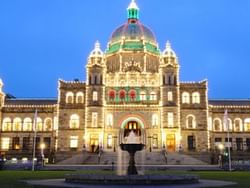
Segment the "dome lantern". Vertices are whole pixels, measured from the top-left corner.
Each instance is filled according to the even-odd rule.
[[[135,1],[136,0],[132,0],[130,4],[127,9],[128,16],[128,20],[131,21],[135,21],[139,19],[139,9]]]
[[[176,55],[174,51],[171,46],[170,42],[168,41],[167,41],[165,49],[162,54],[164,57],[172,57],[176,58]]]

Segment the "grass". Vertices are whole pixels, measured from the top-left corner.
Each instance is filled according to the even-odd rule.
[[[28,185],[21,181],[21,180],[42,179],[50,179],[63,178],[65,174],[70,173],[72,173],[72,171],[34,171],[36,172],[28,171],[0,171],[0,187],[3,188],[32,188],[33,186]],[[199,175],[201,179],[209,179],[218,180],[233,181],[238,183],[238,185],[230,186],[227,187],[233,188],[231,187],[240,188],[245,188],[250,187],[250,172],[236,172],[214,171],[192,171],[188,172],[184,171],[173,171],[169,170],[171,171],[149,171],[146,173],[159,174],[194,174]],[[104,174],[113,173],[110,171],[99,171],[96,170],[92,171],[76,171],[73,173],[77,173],[100,174],[100,173]]]

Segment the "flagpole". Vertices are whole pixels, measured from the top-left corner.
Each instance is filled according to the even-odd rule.
[[[36,148],[36,141],[37,133],[36,129],[37,119],[37,110],[36,108],[35,112],[33,124],[34,137],[33,138],[33,149],[32,164],[32,171],[36,170],[35,169],[35,162]]]
[[[230,143],[229,145],[230,141],[229,130],[230,128],[228,122],[228,113],[226,109],[225,114],[225,118],[224,119],[227,129],[227,140],[228,154],[228,159],[229,171],[233,170],[231,168],[231,158]]]

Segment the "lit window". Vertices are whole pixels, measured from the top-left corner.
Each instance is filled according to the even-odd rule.
[[[190,102],[190,97],[189,93],[185,92],[183,92],[182,95],[182,103],[183,103],[186,104],[184,103],[189,104]]]
[[[97,120],[98,116],[98,113],[96,112],[92,112],[92,127],[97,127],[97,122],[98,118]]]
[[[110,148],[108,149],[112,148],[112,135],[110,133],[107,138],[107,148]]]
[[[168,115],[168,127],[173,127],[174,125],[174,117],[172,116],[174,116],[172,112],[169,112]]]
[[[196,92],[192,93],[192,103],[195,104],[199,104],[200,102],[200,96],[199,92]]]
[[[146,92],[142,91],[141,93],[140,91],[140,99],[141,101],[145,101],[146,99]]]
[[[250,118],[246,118],[248,119],[245,119],[245,125],[244,129],[247,131],[250,131]]]
[[[167,94],[168,94],[168,101],[173,101],[173,94],[170,90]]]
[[[4,150],[9,150],[10,138],[8,137],[2,137],[1,140],[1,149]]]
[[[93,91],[93,101],[98,101],[98,92],[97,91]]]
[[[84,94],[82,92],[78,92],[76,95],[76,103],[84,103]]]
[[[21,118],[15,118],[13,121],[13,131],[21,131],[22,127],[22,122]]]
[[[77,148],[78,146],[78,136],[70,136],[70,148]]]
[[[42,119],[38,117],[37,116],[36,123],[36,130],[39,131],[43,131],[43,126]]]
[[[12,140],[12,149],[15,150],[19,150],[20,148],[20,138],[18,137],[13,137]]]
[[[158,115],[157,114],[153,114],[152,117],[152,127],[157,127],[158,125]]]
[[[74,101],[74,96],[73,92],[67,92],[66,95],[66,103],[72,104]]]
[[[242,120],[238,118],[239,119],[235,119],[234,124],[234,131],[238,132],[243,131],[242,122]]]
[[[158,147],[158,138],[157,134],[154,134],[152,138],[152,145],[154,149],[157,149]]]
[[[186,118],[186,128],[191,129],[197,128],[196,127],[196,125],[195,116],[191,115],[188,115]]]
[[[52,129],[52,119],[50,118],[46,118],[44,122],[44,131],[51,131]]]
[[[107,122],[106,123],[108,127],[112,127],[113,125],[113,115],[112,114],[108,114],[107,117]]]
[[[157,100],[157,96],[155,92],[151,92],[150,95],[150,100]]]
[[[4,118],[2,127],[2,131],[11,131],[11,119],[9,118]]]
[[[78,129],[79,127],[80,118],[79,117],[77,114],[73,114],[72,116],[71,114],[70,121],[70,128],[73,129]]]
[[[32,131],[32,122],[31,118],[25,118],[24,120],[23,127],[23,131]]]
[[[219,119],[215,119],[214,122],[214,131],[222,131],[221,120]]]

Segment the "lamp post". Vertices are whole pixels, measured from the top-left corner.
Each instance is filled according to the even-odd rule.
[[[219,158],[218,162],[220,167],[222,167],[223,163],[222,165],[222,156],[224,148],[224,146],[221,142],[218,146],[218,147],[220,154],[219,153]]]
[[[44,165],[44,153],[45,145],[46,144],[42,143],[40,145],[41,152],[42,162],[42,168]]]
[[[113,151],[116,152],[116,142],[117,136],[113,136],[114,140],[114,146]]]

